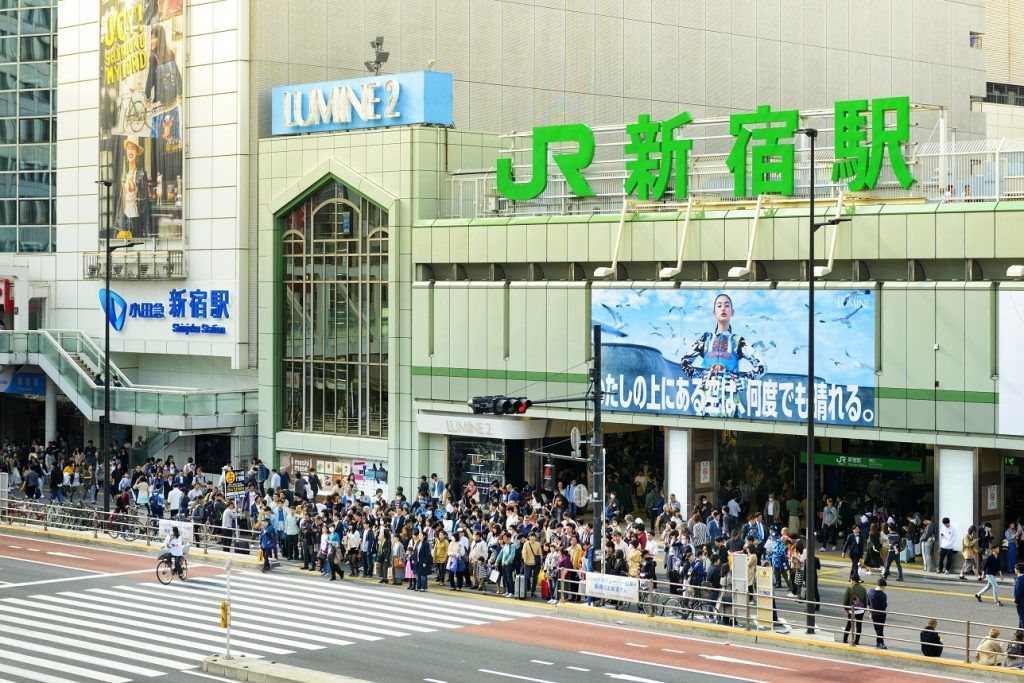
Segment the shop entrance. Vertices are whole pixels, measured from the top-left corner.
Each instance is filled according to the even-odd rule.
[[[915,513],[932,513],[934,504],[934,452],[928,445],[836,439],[817,439],[816,448],[818,510],[826,497],[844,496],[852,512],[883,510],[901,515]],[[803,507],[806,490],[806,439],[801,436],[773,435],[739,432],[720,432],[719,459],[720,505],[731,492],[739,492],[743,515],[763,509],[770,493],[783,502],[796,498]]]
[[[522,440],[507,440],[450,436],[448,440],[448,481],[452,483],[453,495],[460,496],[463,488],[471,479],[481,488],[485,490],[495,481],[500,487],[510,483],[520,488],[524,482],[524,444]]]
[[[665,473],[665,436],[662,427],[647,427],[636,431],[620,431],[608,433],[604,438],[606,454],[607,493],[614,493],[618,501],[621,515],[630,514],[646,519],[648,515],[648,497],[653,491],[655,495],[663,488]]]
[[[1002,490],[1006,492],[1004,496],[1005,504],[1005,512],[1004,521],[1007,526],[1012,521],[1017,521],[1019,529],[1024,516],[1024,497],[1015,493],[1024,490],[1024,457],[1016,456],[1004,457],[1004,483]]]

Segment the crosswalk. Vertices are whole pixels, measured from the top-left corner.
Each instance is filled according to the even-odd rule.
[[[224,632],[219,625],[219,603],[225,596],[224,574],[165,585],[131,580],[120,585],[16,596],[0,591],[0,683],[26,682],[39,683],[126,683],[199,668],[204,657],[224,651]],[[446,598],[443,594],[382,590],[348,581],[330,582],[283,572],[267,575],[236,571],[231,576],[232,654],[256,658],[353,645],[533,616],[517,610]]]

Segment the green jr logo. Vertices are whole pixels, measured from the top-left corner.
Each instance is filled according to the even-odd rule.
[[[557,151],[552,153],[553,158],[568,183],[572,193],[579,197],[589,197],[595,195],[581,172],[593,161],[595,150],[595,140],[593,132],[587,125],[572,124],[538,127],[534,129],[532,146],[531,177],[527,182],[516,182],[513,176],[512,158],[499,158],[497,162],[497,190],[503,196],[512,200],[523,201],[532,199],[543,193],[547,186],[547,160],[549,144],[575,142],[578,149],[574,152]]]

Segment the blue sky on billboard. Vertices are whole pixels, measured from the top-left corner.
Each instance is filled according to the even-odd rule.
[[[603,324],[603,343],[631,343],[656,348],[671,363],[678,364],[701,334],[717,329],[712,307],[719,290],[647,290],[611,288],[593,290],[593,322]],[[818,290],[816,294],[816,352],[817,374],[832,383],[874,386],[874,334],[875,300],[871,290]],[[799,290],[737,290],[723,290],[732,298],[735,312],[732,322],[733,332],[743,337],[769,373],[807,374],[807,292]]]

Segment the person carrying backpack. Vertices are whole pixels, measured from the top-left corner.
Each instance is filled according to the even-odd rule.
[[[888,601],[885,591],[887,584],[885,578],[880,578],[877,583],[875,588],[868,591],[867,600],[868,605],[871,611],[871,617],[876,636],[876,648],[884,650],[887,648],[884,642],[884,627],[886,622]]]

